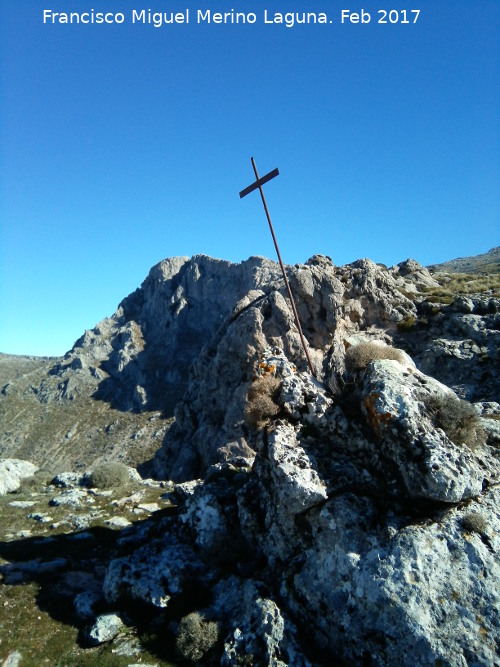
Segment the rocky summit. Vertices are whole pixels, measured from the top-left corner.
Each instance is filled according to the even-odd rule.
[[[321,254],[287,269],[314,373],[308,367],[278,264],[257,256],[237,265],[203,256],[167,259],[153,268],[141,287],[123,301],[115,314],[84,334],[61,360],[0,356],[0,492],[5,520],[0,546],[1,593],[36,585],[36,602],[56,622],[78,629],[77,649],[65,649],[77,664],[131,664],[314,667],[339,665],[476,667],[500,665],[500,404],[500,279],[495,262],[480,261],[484,271],[459,272],[436,266],[430,271],[411,259],[389,268],[365,259],[340,267]],[[0,660],[30,665],[30,647],[13,631],[0,642]],[[75,540],[90,546],[74,551]],[[36,655],[50,655],[45,645]],[[67,612],[61,621],[61,599]]]

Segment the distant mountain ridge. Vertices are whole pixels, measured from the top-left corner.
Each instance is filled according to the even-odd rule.
[[[454,259],[438,264],[434,264],[427,267],[430,271],[457,273],[495,273],[500,272],[500,246],[496,246],[485,253],[474,256],[464,257]]]

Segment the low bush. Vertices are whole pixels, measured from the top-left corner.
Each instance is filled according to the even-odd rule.
[[[398,331],[403,332],[407,332],[413,329],[416,323],[416,319],[413,315],[408,315],[398,322],[397,327]]]
[[[476,512],[471,512],[462,518],[461,524],[463,529],[467,532],[471,533],[475,532],[481,534],[485,532],[487,526],[487,522],[484,516]]]
[[[262,429],[270,422],[271,418],[277,415],[280,409],[277,403],[281,381],[272,375],[266,375],[255,380],[250,387],[248,394],[248,399],[244,414],[246,423],[252,428],[258,429]]]
[[[454,396],[432,396],[426,400],[427,409],[429,409],[432,420],[435,426],[442,429],[453,443],[457,445],[465,444],[471,449],[475,449],[486,442],[486,434],[481,425],[481,421],[475,409],[469,402]]]
[[[98,465],[89,475],[88,485],[95,488],[108,489],[120,487],[128,485],[131,482],[127,466],[125,464],[117,462],[109,462]]]
[[[55,476],[53,472],[44,469],[40,469],[30,476],[21,479],[18,491],[20,493],[27,493],[40,491],[45,487],[50,485]]]
[[[176,650],[177,654],[182,661],[187,664],[192,665],[196,664],[203,659],[203,664],[205,664],[207,656],[210,650],[216,646],[219,638],[219,631],[218,624],[212,621],[205,620],[204,617],[197,612],[193,612],[181,619],[178,627],[176,641]]]
[[[402,351],[380,342],[363,342],[352,346],[347,349],[345,358],[346,368],[349,372],[357,372],[364,369],[373,361],[383,359],[389,359],[404,363],[405,359],[404,355]]]

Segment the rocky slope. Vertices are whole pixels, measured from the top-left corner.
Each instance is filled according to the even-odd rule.
[[[500,300],[496,278],[478,283],[470,277],[458,285],[445,274],[432,274],[411,259],[389,269],[365,259],[339,268],[323,255],[287,269],[316,376],[308,371],[278,268],[273,262],[255,257],[237,266],[204,257],[170,259],[153,268],[142,287],[122,302],[116,314],[85,334],[62,360],[52,360],[49,374],[37,376],[28,399],[51,409],[49,423],[65,405],[95,403],[130,420],[153,417],[162,427],[145,435],[158,450],[150,464],[143,459],[141,469],[169,482],[165,499],[173,509],[153,523],[127,527],[126,551],[109,553],[99,572],[87,610],[96,617],[93,628],[106,613],[135,623],[144,612],[162,637],[165,654],[186,664],[255,665],[499,665],[500,515],[498,500],[500,427],[499,384]],[[36,457],[18,454],[16,436],[37,432],[36,424],[12,419],[2,446],[5,457],[27,458],[42,466],[51,455],[35,447]],[[25,407],[27,369],[2,390],[4,416]],[[85,416],[67,442],[67,450],[85,447]],[[125,447],[134,448],[132,420],[123,427]],[[16,549],[7,549],[4,577],[15,567]],[[81,451],[73,461],[67,453],[66,466],[82,465]],[[168,430],[164,424],[175,403],[175,421]],[[107,452],[112,459],[119,450],[119,439]],[[58,573],[45,585],[57,588]]]
[[[500,272],[500,246],[496,246],[486,253],[474,256],[459,258],[442,263],[429,266],[428,268],[433,271],[453,273],[467,273],[471,274],[498,273]]]

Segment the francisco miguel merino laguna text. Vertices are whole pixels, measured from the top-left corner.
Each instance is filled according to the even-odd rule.
[[[121,24],[125,22],[125,14],[120,12],[97,12],[93,10],[86,12],[57,12],[47,8],[43,12],[43,24]],[[155,28],[170,24],[189,24],[191,17],[189,7],[180,12],[154,12],[150,9],[132,10],[131,17],[131,23],[151,24]],[[253,12],[237,12],[233,10],[226,12],[214,12],[209,9],[197,9],[194,19],[196,23],[219,24],[253,24],[257,22],[257,15]],[[306,12],[285,13],[264,11],[264,23],[271,24],[284,24],[288,27],[292,27],[296,23],[329,23],[326,13]]]

